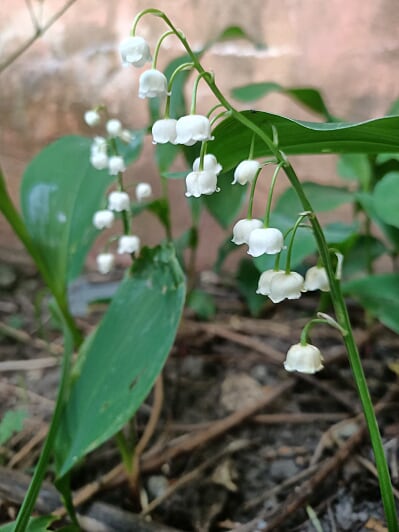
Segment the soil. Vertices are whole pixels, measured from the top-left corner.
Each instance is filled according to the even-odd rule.
[[[137,433],[142,434],[158,403],[161,407],[155,430],[141,457],[139,478],[136,483],[124,473],[116,444],[112,440],[90,454],[73,475],[73,490],[82,497],[78,510],[84,530],[191,531],[337,531],[386,530],[373,458],[349,366],[338,332],[325,326],[313,329],[312,341],[321,348],[325,359],[325,370],[314,376],[286,373],[282,365],[287,348],[298,341],[301,329],[318,307],[316,296],[305,294],[300,300],[274,305],[266,303],[260,318],[253,319],[230,280],[211,274],[199,283],[216,301],[217,314],[211,321],[201,321],[187,310],[163,374],[163,390],[160,381],[137,415],[135,421]],[[45,436],[52,410],[59,374],[59,354],[62,339],[48,309],[48,296],[29,263],[2,265],[0,307],[0,417],[10,410],[25,409],[28,415],[21,429],[4,442],[0,449],[0,523],[7,522],[15,516]],[[377,323],[373,323],[354,302],[350,302],[350,310],[372,397],[378,409],[378,416],[394,484],[399,489],[398,466],[398,383],[395,364],[399,345],[397,336]],[[39,513],[49,513],[61,504],[51,484],[44,484],[37,508]],[[93,306],[87,316],[78,318],[81,327],[88,331],[98,320],[105,306]],[[53,479],[50,466],[47,480]]]

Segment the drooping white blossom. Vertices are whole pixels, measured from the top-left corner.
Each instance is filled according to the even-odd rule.
[[[114,255],[111,253],[100,253],[96,258],[96,262],[98,271],[103,274],[108,274],[112,269],[114,265],[115,259]]]
[[[84,120],[88,126],[93,127],[97,126],[100,122],[101,121],[101,117],[97,110],[89,110],[84,113]]]
[[[175,143],[190,146],[199,141],[205,141],[212,140],[211,131],[211,127],[209,119],[205,116],[194,114],[190,115],[184,116],[177,120],[176,129],[177,135]]]
[[[115,217],[113,212],[109,210],[99,210],[94,213],[93,218],[93,224],[97,229],[101,230],[106,228],[110,228],[112,226]]]
[[[165,118],[156,121],[153,125],[152,128],[153,143],[156,144],[158,143],[163,144],[170,142],[170,143],[175,144],[176,138],[176,128],[177,120],[170,118]]]
[[[204,157],[203,164],[203,170],[211,171],[215,173],[217,175],[221,172],[223,168],[222,167],[218,162],[215,156],[212,154],[207,153]],[[194,160],[193,167],[193,171],[199,171],[200,163],[200,157],[199,157]]]
[[[120,43],[119,48],[123,65],[132,65],[136,67],[141,67],[147,62],[151,62],[151,55],[148,43],[142,37],[138,36],[131,36],[126,38]]]
[[[108,199],[108,209],[117,212],[121,212],[125,210],[128,211],[130,208],[130,200],[129,196],[126,192],[120,191],[114,191],[109,194]]]
[[[259,279],[258,283],[258,287],[256,293],[259,294],[263,295],[268,296],[270,295],[271,285],[272,280],[275,275],[279,273],[284,273],[284,270],[279,270],[269,269],[262,273]]]
[[[245,160],[241,162],[236,168],[234,174],[234,179],[232,185],[238,183],[242,185],[246,185],[248,183],[252,183],[258,171],[261,166],[259,162],[255,160]]]
[[[304,286],[304,279],[299,273],[295,272],[286,273],[284,270],[283,272],[279,272],[272,276],[270,283],[269,292],[268,296],[274,303],[278,303],[286,299],[300,299]]]
[[[305,344],[299,343],[291,346],[287,353],[285,362],[284,363],[284,367],[288,372],[295,371],[308,374],[313,374],[323,369],[323,358],[321,352],[316,346],[307,343]]]
[[[139,202],[152,196],[152,188],[150,184],[145,182],[143,182],[137,184],[135,191],[137,201]]]
[[[217,186],[217,176],[213,171],[201,171],[193,172],[189,173],[186,178],[186,197],[199,197],[202,195],[210,195],[219,190]]]
[[[249,248],[247,253],[257,258],[258,257],[265,253],[268,254],[277,254],[282,250],[284,243],[284,237],[280,230],[275,228],[258,228],[251,231],[248,241]]]
[[[123,254],[128,253],[126,254],[138,253],[140,249],[140,240],[138,236],[134,235],[124,235],[119,238],[118,245],[118,251],[117,249],[118,254]]]
[[[108,158],[107,154],[99,150],[95,151],[95,150],[91,152],[90,161],[92,165],[92,166],[98,170],[102,170],[108,167],[109,158]]]
[[[326,292],[330,291],[329,283],[326,271],[324,267],[314,266],[307,270],[305,276],[304,289],[307,291],[322,290],[320,291]]]
[[[110,175],[116,175],[121,172],[124,172],[126,169],[123,157],[119,156],[110,156],[108,162],[108,167]]]
[[[154,69],[150,69],[143,72],[140,77],[139,82],[139,97],[143,99],[148,98],[154,98],[156,97],[163,98],[167,96],[167,79],[163,73],[158,70]]]
[[[250,234],[254,229],[258,229],[262,227],[262,221],[258,219],[242,219],[237,221],[233,228],[233,235],[232,242],[238,245],[244,244],[248,244]]]
[[[114,138],[119,136],[121,134],[122,130],[122,126],[121,122],[117,119],[111,119],[107,121],[106,126],[106,130],[109,135]]]

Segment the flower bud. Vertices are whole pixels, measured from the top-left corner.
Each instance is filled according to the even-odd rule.
[[[108,209],[117,212],[121,212],[125,210],[128,211],[130,208],[130,200],[129,196],[126,192],[118,191],[114,191],[109,194],[108,199]]]
[[[109,160],[107,154],[101,151],[97,150],[93,150],[90,159],[92,166],[98,170],[101,170],[107,168]]]
[[[167,79],[163,73],[158,70],[154,69],[150,69],[142,73],[139,80],[139,97],[143,99],[146,98],[151,98],[158,97],[163,98],[167,96]]]
[[[248,254],[257,257],[265,253],[268,254],[277,254],[282,250],[284,243],[284,237],[280,230],[273,228],[259,228],[254,230],[250,233],[248,243],[249,247]]]
[[[234,179],[232,184],[240,183],[238,184],[244,185],[248,183],[252,183],[258,171],[261,166],[259,162],[255,160],[243,160],[236,168],[234,174]]]
[[[100,123],[101,119],[101,117],[99,113],[95,110],[89,110],[84,113],[84,120],[88,126],[93,127],[94,127]]]
[[[91,153],[94,153],[99,151],[105,153],[107,152],[107,142],[105,138],[101,136],[95,136],[91,145]]]
[[[150,184],[148,183],[143,183],[145,182],[137,184],[135,192],[137,201],[140,202],[144,199],[145,199],[149,198],[152,194],[152,188]]]
[[[140,246],[140,240],[138,236],[132,235],[125,235],[120,237],[118,243],[118,251],[117,249],[118,254],[122,254],[126,253],[130,254],[134,253],[138,253]]]
[[[122,130],[122,126],[121,122],[117,119],[111,119],[107,121],[106,126],[106,130],[109,135],[110,136],[114,138],[119,136],[121,134]]]
[[[303,290],[304,280],[300,273],[294,272],[286,273],[284,270],[283,272],[279,272],[271,278],[268,297],[275,303],[279,303],[285,299],[299,299]]]
[[[107,274],[112,270],[114,263],[115,259],[113,254],[111,253],[102,253],[98,255],[97,254],[96,260],[98,271],[103,274]]]
[[[169,142],[175,145],[176,137],[176,126],[177,120],[168,118],[158,120],[153,124],[152,128],[153,144],[159,143],[164,144]]]
[[[122,172],[126,170],[125,164],[123,158],[120,156],[111,156],[109,159],[108,163],[108,167],[110,175],[116,175],[120,172]]]
[[[222,171],[222,167],[218,162],[215,156],[211,154],[205,154],[203,162],[203,170],[210,171],[214,172],[217,175]],[[193,171],[199,171],[200,161],[200,157],[199,157],[194,160],[193,167]]]
[[[323,358],[320,351],[316,346],[307,343],[303,345],[300,343],[291,346],[287,353],[285,362],[284,363],[284,368],[288,371],[297,371],[302,373],[313,374],[323,369]]]
[[[256,292],[258,294],[269,296],[270,294],[271,287],[271,283],[275,275],[279,273],[284,273],[284,270],[279,270],[269,269],[262,273],[259,279],[258,284],[258,288]]]
[[[232,242],[237,245],[244,244],[248,244],[250,234],[254,229],[258,229],[262,227],[262,221],[257,219],[241,219],[234,225],[233,230],[233,235]]]
[[[327,275],[326,271],[324,267],[313,266],[307,270],[305,275],[304,290],[307,291],[322,290],[320,291],[326,292],[330,291],[329,281]]]
[[[152,58],[151,57],[149,46],[146,41],[142,37],[136,36],[130,36],[125,39],[120,43],[119,48],[120,53],[122,58],[123,65],[132,65],[136,67],[142,67],[146,62],[150,62]]]
[[[93,218],[93,225],[99,230],[111,227],[115,217],[113,212],[109,210],[101,210],[96,212],[95,211]]]
[[[210,121],[206,116],[200,115],[186,115],[177,120],[176,129],[177,135],[176,144],[181,144],[189,146],[193,145],[198,141],[205,141],[212,140]]]

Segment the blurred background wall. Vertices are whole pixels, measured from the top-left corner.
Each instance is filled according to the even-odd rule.
[[[134,15],[140,10],[151,6],[164,10],[196,48],[215,38],[228,26],[239,25],[254,41],[266,43],[266,48],[260,50],[244,39],[216,44],[204,57],[204,66],[215,72],[217,84],[227,93],[231,88],[255,81],[274,81],[286,86],[314,86],[321,90],[333,114],[351,120],[363,120],[385,113],[391,102],[399,96],[399,42],[397,30],[399,26],[399,6],[397,0],[279,0],[155,0],[151,2],[136,0],[76,0],[63,16],[38,40],[0,75],[0,161],[13,197],[18,204],[19,183],[26,164],[46,144],[65,134],[91,134],[82,119],[84,111],[101,102],[106,103],[112,115],[121,119],[127,127],[138,128],[148,124],[147,105],[137,98],[139,69],[122,68],[117,50],[119,41],[128,35]],[[25,0],[2,0],[0,4],[0,63],[6,61],[33,33],[32,23]],[[328,182],[336,180],[335,160],[331,155],[312,158],[299,158],[295,162],[302,178]],[[302,119],[316,119],[281,95],[271,95],[256,103],[256,107]],[[209,266],[214,260],[217,244],[224,235],[209,217],[203,222],[207,237],[200,248],[200,266]],[[141,181],[150,181],[157,187],[156,170],[151,160],[152,146],[149,138],[140,160],[129,172]],[[180,234],[186,223],[183,182],[174,182],[172,193],[175,198],[174,219]],[[138,33],[147,38],[152,48],[164,27],[158,19],[146,16],[140,24]],[[145,243],[154,244],[161,233],[156,221],[144,215],[138,231]],[[4,220],[0,219],[0,247],[3,257],[8,249],[21,249]],[[168,38],[159,58],[160,69],[181,52],[177,39]],[[44,19],[48,20],[64,3],[59,0],[30,0],[37,10],[42,6]],[[201,83],[197,111],[206,112],[214,101]]]

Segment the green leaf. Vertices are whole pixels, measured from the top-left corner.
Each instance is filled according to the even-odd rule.
[[[292,98],[300,104],[312,111],[321,115],[329,121],[335,121],[333,116],[330,113],[320,92],[314,88],[304,87],[296,87],[286,88],[279,84],[274,82],[258,82],[235,88],[231,92],[232,96],[239,101],[248,102],[261,98],[272,92],[279,92]]]
[[[372,172],[370,162],[366,155],[358,154],[351,154],[342,154],[338,160],[337,169],[340,176],[346,179],[358,181],[365,190],[368,186],[372,176]]]
[[[220,192],[207,196],[202,197],[203,202],[209,212],[221,226],[223,229],[228,229],[237,216],[240,211],[244,201],[246,193],[246,186],[242,186],[238,184],[233,185],[233,171],[222,174],[218,177],[218,185],[220,188]]]
[[[21,189],[21,204],[23,217],[32,240],[40,255],[52,282],[52,289],[57,293],[63,293],[67,282],[77,277],[81,270],[88,252],[98,232],[92,225],[93,213],[102,206],[105,200],[104,195],[108,187],[114,180],[114,176],[110,176],[106,170],[99,171],[92,167],[89,160],[91,139],[77,136],[66,136],[45,147],[31,162],[24,173]],[[138,154],[138,144],[126,148],[129,159]]]
[[[26,532],[45,532],[51,529],[48,528],[58,517],[50,515],[51,516],[43,516],[31,518],[26,529]],[[14,532],[15,522],[16,521],[0,526],[0,532]]]
[[[186,305],[187,303],[188,308],[192,309],[199,318],[203,320],[209,320],[215,316],[216,312],[216,306],[213,297],[208,293],[202,290],[197,289],[191,291],[187,299]]]
[[[255,111],[243,111],[241,115],[271,138],[273,137],[272,125],[276,128],[278,134],[279,146],[287,155],[302,154],[333,153],[371,153],[394,152],[399,151],[399,116],[380,118],[359,123],[320,123],[297,121],[273,114]],[[212,143],[212,152],[226,171],[235,166],[241,161],[247,158],[253,132],[232,116],[219,123],[213,132],[215,139]],[[254,156],[259,157],[271,156],[271,152],[265,144],[256,136]]]
[[[9,440],[14,433],[22,431],[24,421],[28,415],[27,411],[24,409],[17,409],[15,410],[8,410],[4,415],[0,422],[0,445],[2,445]]]
[[[240,248],[230,240],[233,238],[231,233],[222,243],[218,248],[217,258],[213,267],[213,269],[216,273],[220,274],[224,262],[230,254],[238,250]]]
[[[174,340],[185,300],[185,286],[184,277],[171,246],[167,245],[151,250],[144,248],[139,259],[135,262],[130,276],[122,282],[88,347],[80,374],[72,385],[70,395],[64,412],[56,449],[57,475],[62,478],[82,457],[118,432],[137,410],[150,391],[166,360]]]
[[[344,283],[343,288],[345,294],[358,300],[367,310],[387,327],[398,333],[399,333],[399,274],[382,274],[380,275],[373,275]]]
[[[370,219],[380,228],[391,243],[394,247],[396,251],[399,251],[399,229],[383,222],[376,210],[373,196],[370,194],[361,192],[356,194],[356,199],[360,204]]]
[[[360,235],[355,240],[353,245],[345,255],[343,263],[344,278],[349,278],[361,274],[366,274],[369,272],[369,268],[375,260],[387,251],[383,243],[374,236]]]
[[[376,185],[373,192],[373,201],[376,213],[383,222],[399,229],[399,172],[390,172],[384,176]]]
[[[155,149],[155,157],[158,168],[161,175],[165,176],[176,157],[180,153],[180,148],[178,145],[174,145],[170,143],[164,144],[156,144]],[[186,173],[183,174],[186,175]]]
[[[322,212],[332,210],[346,203],[354,201],[354,194],[344,188],[318,184],[313,182],[303,182],[303,188],[312,205],[315,212]],[[295,192],[292,188],[288,188],[278,199],[275,208],[275,212],[286,215],[294,220],[297,218],[299,212],[303,210]]]
[[[258,286],[259,276],[260,278],[259,272],[253,261],[245,258],[240,261],[238,268],[236,277],[238,290],[244,298],[252,316],[257,317],[259,316],[266,302],[265,296],[256,293]]]

